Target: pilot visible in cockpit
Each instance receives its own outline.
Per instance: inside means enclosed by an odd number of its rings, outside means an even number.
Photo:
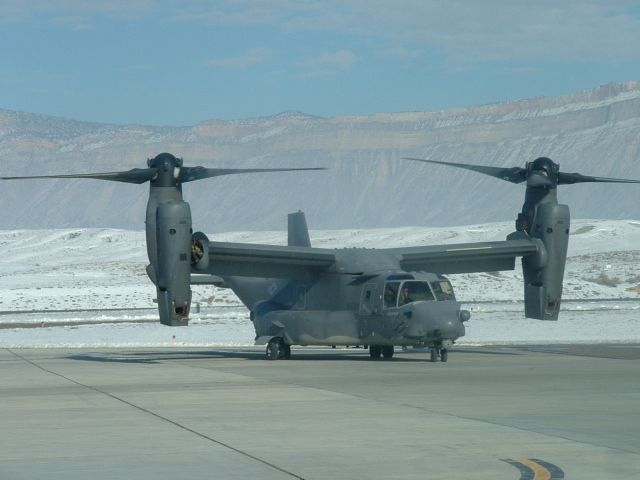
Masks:
[[[409,287],[405,285],[402,289],[399,299],[399,306],[405,305],[414,301],[411,297]]]

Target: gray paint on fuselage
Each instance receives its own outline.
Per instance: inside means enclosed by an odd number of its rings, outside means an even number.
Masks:
[[[306,281],[252,278],[248,277],[225,277],[225,283],[231,288],[250,311],[256,332],[256,338],[281,336],[287,344],[314,345],[352,345],[356,344],[399,345],[433,344],[444,339],[454,340],[464,335],[464,327],[459,318],[460,303],[453,300],[443,301],[420,301],[399,307],[383,308],[383,290],[388,277],[395,276],[430,282],[438,280],[438,275],[424,272],[405,272],[399,268],[397,256],[384,251],[369,249],[345,249],[335,251],[336,263],[330,270],[309,276]],[[368,302],[363,295],[368,289],[370,293]]]

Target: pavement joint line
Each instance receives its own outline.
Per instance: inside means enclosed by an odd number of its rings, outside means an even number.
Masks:
[[[637,451],[629,450],[621,448],[612,447],[591,442],[587,442],[555,434],[541,432],[527,428],[503,424],[498,422],[480,418],[463,416],[431,409],[424,407],[375,398],[368,398],[360,395],[334,390],[325,389],[318,387],[304,385],[283,381],[277,381],[261,378],[262,381],[276,385],[286,385],[312,389],[324,392],[328,391],[334,393],[352,397],[357,399],[395,406],[399,406],[409,408],[428,413],[464,420],[484,423],[495,426],[527,432],[580,444],[637,455],[640,455]],[[186,365],[190,368],[209,370],[214,369],[209,367],[190,365]],[[227,372],[236,375],[248,378],[255,379],[254,377],[233,372]],[[162,359],[163,363],[169,361],[178,362],[182,359]],[[192,359],[185,359],[188,361]]]
[[[609,360],[638,361],[634,358],[624,358],[614,357],[602,354],[590,354],[584,353],[563,351],[553,348],[553,345],[550,346],[543,346],[539,348],[531,347],[525,347],[527,346],[520,347],[522,350],[533,353],[549,354],[558,355],[578,357],[604,359]],[[620,343],[616,345],[626,346],[628,344]]]
[[[6,348],[5,350],[25,362],[45,372],[63,379],[67,381],[100,394],[106,396],[156,418],[213,443],[265,465],[289,476],[301,480],[305,480],[304,478],[296,474],[267,461],[230,445],[226,443],[206,435],[161,415],[96,387],[82,383],[66,376],[46,368],[31,360],[13,351],[12,349]]]

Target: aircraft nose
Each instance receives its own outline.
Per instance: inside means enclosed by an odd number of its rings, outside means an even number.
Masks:
[[[465,328],[459,316],[459,304],[456,302],[418,302],[411,305],[411,316],[408,328],[405,332],[405,336],[412,338],[426,338],[434,340],[448,339],[453,340],[465,335]]]
[[[437,339],[450,339],[454,340],[464,335],[465,331],[463,323],[457,318],[457,314],[456,317],[452,319],[442,319],[435,324],[428,332],[428,336]]]

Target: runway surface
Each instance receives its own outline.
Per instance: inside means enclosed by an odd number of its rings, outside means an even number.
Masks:
[[[462,347],[451,350],[448,363],[428,363],[428,351],[398,351],[392,361],[370,361],[364,350],[294,348],[291,361],[265,361],[262,349],[40,349],[0,349],[0,479],[62,478],[66,480],[130,478],[141,479],[282,479],[293,478],[316,479],[628,479],[640,477],[640,345],[552,346],[516,347]]]

